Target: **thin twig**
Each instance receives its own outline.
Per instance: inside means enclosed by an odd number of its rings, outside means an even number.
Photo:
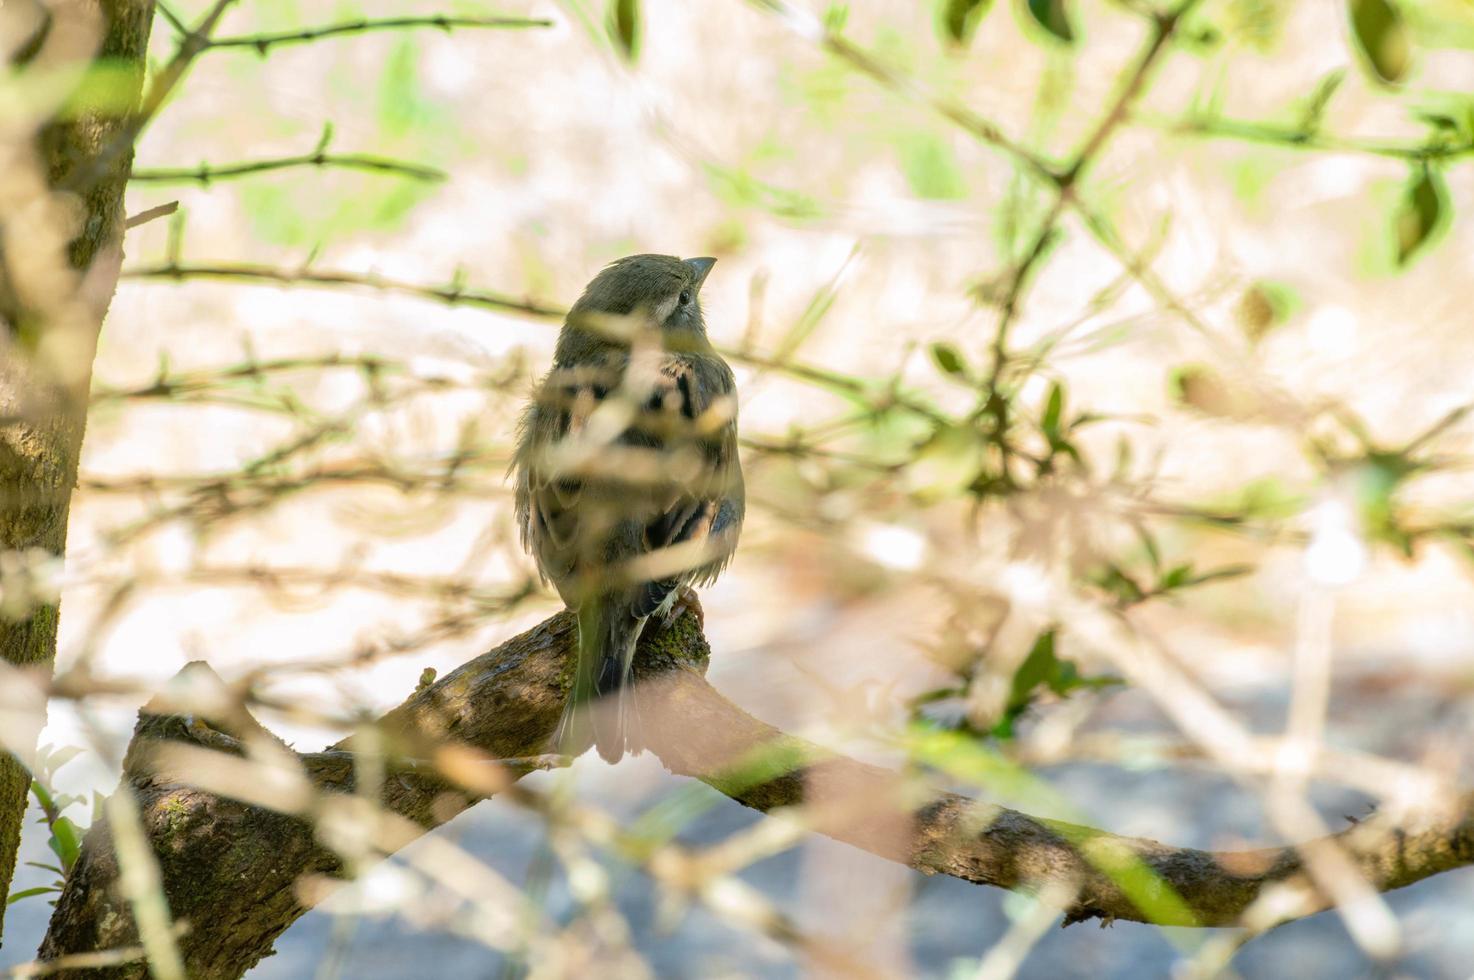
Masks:
[[[87,191],[106,172],[119,157],[133,147],[142,131],[156,114],[186,73],[196,57],[210,46],[209,37],[228,8],[236,0],[217,0],[196,28],[183,34],[175,55],[157,74],[142,98],[139,107],[106,145],[84,165],[68,176],[59,189],[70,192]]]
[[[1178,119],[1163,117],[1144,117],[1144,121],[1156,123],[1171,133],[1206,139],[1226,139],[1270,145],[1292,150],[1325,151],[1371,155],[1412,161],[1451,160],[1474,155],[1474,138],[1453,142],[1422,144],[1395,144],[1323,134],[1304,128],[1257,121],[1217,117],[1188,116]]]
[[[179,203],[177,200],[151,208],[127,218],[125,222],[125,229],[132,229],[158,218],[173,214],[179,210]]]
[[[220,165],[203,163],[193,168],[136,168],[130,176],[130,182],[173,183],[195,182],[206,186],[216,180],[237,178],[297,167],[338,168],[390,174],[427,182],[438,182],[447,179],[445,172],[435,168],[367,154],[331,154],[317,152],[299,155]]]
[[[501,17],[463,17],[436,15],[432,16],[411,16],[377,19],[361,19],[293,32],[267,33],[220,38],[209,42],[208,49],[251,48],[264,57],[277,46],[312,42],[324,38],[376,31],[434,28],[449,32],[455,29],[476,28],[519,29],[553,27],[554,21],[541,18]]]
[[[454,283],[444,286],[430,286],[386,278],[373,273],[351,273],[342,271],[309,269],[289,270],[257,264],[186,264],[167,262],[162,264],[124,270],[121,277],[137,279],[209,279],[294,285],[299,284],[367,288],[410,295],[454,305],[458,304],[524,314],[538,318],[561,319],[567,311],[559,307],[488,291],[467,289]]]

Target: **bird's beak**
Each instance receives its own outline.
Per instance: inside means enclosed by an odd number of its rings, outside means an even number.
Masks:
[[[717,260],[712,257],[699,257],[684,260],[687,265],[691,267],[694,274],[693,289],[699,290],[708,274]]]

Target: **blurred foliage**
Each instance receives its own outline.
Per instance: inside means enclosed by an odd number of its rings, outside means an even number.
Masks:
[[[1407,28],[1400,10],[1392,0],[1348,0],[1354,36],[1358,50],[1379,80],[1388,84],[1402,81],[1409,71],[1411,56],[1411,44]]]
[[[55,788],[55,773],[82,754],[84,749],[77,746],[57,748],[42,745],[37,751],[32,771],[31,792],[42,812],[37,822],[49,830],[47,844],[57,863],[25,862],[29,866],[55,875],[53,882],[16,891],[9,896],[7,905],[30,897],[60,893],[81,852],[82,838],[88,826],[100,818],[104,801],[102,795],[94,791],[90,796],[90,818],[88,824],[79,824],[64,812],[74,806],[89,803],[88,797],[59,792]]]
[[[1426,481],[1466,464],[1439,454],[1437,438],[1465,417],[1467,405],[1401,445],[1375,438],[1355,412],[1262,367],[1326,296],[1324,286],[1250,267],[1182,295],[1156,269],[1173,229],[1170,193],[1145,229],[1142,186],[1108,154],[1124,130],[1163,154],[1211,139],[1203,164],[1247,214],[1263,220],[1291,160],[1306,154],[1383,160],[1386,168],[1356,191],[1370,213],[1362,272],[1409,277],[1451,235],[1474,150],[1474,96],[1419,83],[1432,45],[1474,45],[1468,14],[1437,1],[1351,0],[1335,9],[1346,63],[1318,67],[1261,119],[1233,116],[1237,66],[1281,57],[1292,5],[1272,0],[1108,4],[1053,0],[935,0],[904,30],[906,9],[756,0],[751,5],[814,49],[772,68],[785,111],[731,121],[731,141],[681,150],[711,200],[662,202],[672,213],[699,212],[707,240],[736,255],[762,247],[768,218],[854,244],[810,283],[792,282],[788,319],[763,322],[763,278],[751,282],[749,330],[723,352],[762,390],[773,378],[815,397],[783,432],[744,427],[755,505],[775,527],[753,549],[796,536],[817,555],[788,556],[845,601],[882,595],[901,577],[938,595],[947,624],[931,650],[939,679],[906,698],[900,741],[911,763],[1024,806],[1067,807],[1012,755],[1049,709],[1118,691],[1124,677],[1095,667],[1104,654],[1059,617],[1029,618],[1017,597],[966,570],[933,571],[925,552],[929,538],[980,542],[996,526],[1018,532],[1007,562],[1041,565],[1115,620],[1151,603],[1190,605],[1204,589],[1252,575],[1276,545],[1310,543],[1315,508],[1344,504],[1352,542],[1410,558],[1426,541],[1450,541],[1474,557],[1474,518],[1417,501]],[[176,369],[164,359],[146,383],[95,391],[100,416],[151,401],[268,415],[274,435],[226,470],[82,477],[84,493],[139,501],[104,537],[117,547],[181,525],[203,538],[324,488],[391,487],[412,505],[363,507],[372,535],[409,534],[434,524],[451,500],[498,500],[515,406],[530,377],[520,355],[447,373],[372,356],[258,358],[251,351],[213,370]],[[469,154],[501,154],[507,172],[536,173],[541,147],[477,145],[426,78],[433,52],[408,28],[390,38],[371,82],[351,60],[333,61],[329,83],[363,108],[354,133],[390,165],[322,177],[333,127],[302,157],[200,164],[199,192],[233,193],[257,240],[286,254],[276,266],[251,256],[195,261],[176,221],[161,262],[129,266],[129,277],[361,289],[555,322],[572,286],[546,248],[546,214],[506,229],[520,244],[520,289],[478,290],[459,269],[437,286],[317,265],[322,246],[362,238],[390,239]],[[877,161],[896,223],[928,234],[960,215],[988,230],[954,308],[917,314],[922,340],[876,341],[888,363],[863,373],[832,362],[845,297],[874,251],[897,248],[905,234],[860,234],[847,170],[856,154]],[[492,588],[459,575],[419,576],[361,567],[353,555],[340,571],[200,563],[178,574],[201,586],[245,583],[290,606],[348,587],[425,601],[436,613],[422,629],[339,659],[357,668],[507,619],[548,596],[525,566]],[[1273,475],[1233,472],[1233,488],[1184,498],[1161,480],[1149,433],[1163,418],[1207,432],[1276,430],[1297,460]],[[660,84],[658,9],[638,0],[572,0],[564,8],[609,62]],[[261,33],[218,42],[242,89],[261,83],[268,55],[291,43],[347,44],[370,23],[333,35],[313,4],[264,0],[249,9]],[[1083,392],[1071,363],[1145,337],[1164,351],[1150,378],[1130,375],[1135,402],[1160,405],[1151,418],[1104,411],[1100,386]],[[1028,44],[1031,104],[1018,112],[977,113],[980,50]],[[619,845],[644,862],[721,798],[694,786],[648,807]],[[63,879],[76,859],[80,827],[62,812],[84,800],[55,793],[49,778],[69,757],[48,755],[34,782]],[[591,225],[590,254],[649,248],[624,216]],[[754,785],[803,763],[776,750],[746,759],[729,774],[730,787]],[[1102,866],[1145,905],[1174,902],[1142,868],[1101,856]],[[1104,64],[1092,42],[1115,31],[1135,40],[1110,87],[1093,85]],[[302,122],[263,108],[232,121],[266,138],[303,136]],[[1108,275],[1038,284],[1080,249],[1094,249]],[[414,408],[438,397],[461,407],[460,424],[418,428]],[[1407,125],[1372,132],[1345,128],[1351,101]],[[70,91],[77,104],[106,103],[105,68]],[[1156,87],[1168,57],[1191,62],[1164,95]],[[477,277],[519,281],[512,267],[477,266]],[[226,192],[209,175],[234,165],[242,179]],[[333,12],[351,27],[361,5],[341,3]],[[1007,161],[1001,175],[978,162]]]
[[[849,406],[845,415],[782,440],[753,440],[765,454],[828,459],[826,474],[808,478],[832,490],[862,486],[878,472],[922,509],[962,502],[976,509],[1044,493],[1150,495],[1150,477],[1135,468],[1130,436],[1117,437],[1114,469],[1107,472],[1083,435],[1088,427],[1115,419],[1072,404],[1068,384],[1051,369],[1051,359],[1071,348],[1098,353],[1129,338],[1129,324],[1105,325],[1078,342],[1070,325],[1030,346],[1014,348],[1010,331],[1034,281],[1069,234],[1069,214],[1126,268],[1125,275],[1092,298],[1084,318],[1116,302],[1133,281],[1192,322],[1195,317],[1150,275],[1150,249],[1133,259],[1112,223],[1125,203],[1109,181],[1091,182],[1090,171],[1117,130],[1141,120],[1186,135],[1260,145],[1263,153],[1236,157],[1224,167],[1241,201],[1250,206],[1279,172],[1284,155],[1321,149],[1375,154],[1401,160],[1409,171],[1379,240],[1400,269],[1430,251],[1455,217],[1444,171],[1474,152],[1474,102],[1466,94],[1417,91],[1399,87],[1417,69],[1416,42],[1443,13],[1437,4],[1403,6],[1393,0],[1348,0],[1344,13],[1349,47],[1385,99],[1397,100],[1427,129],[1424,143],[1371,143],[1335,135],[1327,128],[1348,83],[1346,69],[1332,68],[1273,120],[1239,120],[1224,113],[1225,89],[1214,69],[1205,70],[1183,117],[1133,119],[1153,83],[1155,62],[1174,46],[1212,65],[1237,46],[1272,55],[1284,28],[1287,6],[1265,0],[1121,6],[1148,26],[1146,41],[1114,94],[1063,159],[1039,148],[1061,139],[1061,120],[1076,109],[1073,59],[1085,45],[1079,26],[1099,10],[1064,0],[1007,4],[938,0],[932,12],[942,42],[958,60],[934,60],[903,32],[844,3],[828,3],[816,18],[774,0],[754,4],[798,24],[832,56],[826,60],[779,67],[781,83],[808,127],[832,130],[870,98],[855,85],[857,74],[931,109],[938,119],[907,111],[879,132],[909,193],[920,201],[965,202],[977,193],[971,166],[955,138],[965,133],[1013,160],[1014,172],[993,221],[1007,263],[977,280],[972,296],[999,316],[989,350],[941,339],[925,346],[937,374],[971,401],[963,410],[893,377],[847,375],[800,360],[840,295],[848,260],[761,353],[747,346],[732,355],[833,394]],[[1259,533],[1293,519],[1319,491],[1317,484],[1262,477],[1225,499],[1171,507],[1126,521],[1146,560],[1094,552],[1076,569],[1080,585],[1120,609],[1246,573],[1244,565],[1208,566],[1162,555],[1148,522],[1176,519]],[[321,187],[281,173],[248,180],[239,193],[259,237],[272,244],[316,249],[329,240],[395,229],[430,191],[425,183],[352,173]],[[747,211],[808,224],[835,217],[831,204],[802,184],[785,182],[804,155],[776,120],[736,159],[698,161],[725,216],[712,235],[728,250],[748,247]],[[951,99],[962,88],[964,48],[1010,28],[997,8],[1010,6],[1023,33],[1047,51],[1028,140],[1016,143]],[[1417,538],[1437,530],[1398,517],[1399,491],[1425,469],[1404,455],[1372,448],[1346,417],[1307,408],[1362,446],[1361,458],[1307,439],[1306,452],[1326,486],[1343,470],[1358,471],[1360,518],[1369,537],[1410,553]],[[376,146],[437,158],[457,143],[453,117],[421,83],[421,45],[408,31],[395,38],[376,81]],[[1246,380],[1208,360],[1173,365],[1165,380],[1170,405],[1218,424],[1257,424],[1296,397]],[[980,729],[1003,738],[1040,694],[1063,698],[1101,686],[1054,653],[1055,632],[1045,631],[1013,672],[1013,692],[999,716]],[[1257,278],[1240,289],[1230,314],[1247,342],[1263,345],[1306,304],[1292,283]],[[588,31],[633,65],[644,42],[646,10],[635,0],[606,0],[599,33],[593,4],[570,5]],[[301,4],[277,0],[256,8],[269,38],[320,33]],[[963,691],[989,651],[978,650],[954,685],[921,697],[921,704]],[[179,278],[186,268],[177,255],[153,274]],[[332,271],[316,280],[351,285],[356,277]],[[454,303],[460,280],[443,295]]]

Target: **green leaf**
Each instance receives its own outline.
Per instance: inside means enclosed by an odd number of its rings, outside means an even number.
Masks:
[[[1175,566],[1162,575],[1159,581],[1159,590],[1166,591],[1179,587],[1191,581],[1193,568],[1192,563],[1184,563]]]
[[[1058,441],[1060,434],[1060,425],[1063,411],[1064,397],[1063,386],[1058,382],[1054,382],[1051,387],[1041,424],[1042,431],[1052,444]]]
[[[1446,209],[1447,194],[1440,175],[1430,167],[1424,165],[1414,171],[1413,178],[1397,211],[1394,222],[1398,264],[1405,266],[1430,238],[1440,224]]]
[[[1377,78],[1386,85],[1399,82],[1407,75],[1411,60],[1411,39],[1405,20],[1393,0],[1349,0],[1349,12],[1353,33],[1358,49]]]
[[[418,43],[411,35],[402,35],[394,46],[385,62],[377,93],[377,114],[379,127],[384,134],[395,139],[406,136],[421,119],[421,113],[427,101],[420,84]]]
[[[54,886],[47,886],[35,887],[12,893],[7,900],[7,905],[16,903],[22,899],[38,895],[61,891],[61,889]]]
[[[949,144],[933,133],[899,133],[895,142],[902,170],[911,189],[920,198],[931,200],[960,200],[967,196],[967,185]]]
[[[992,5],[992,0],[943,0],[941,23],[945,36],[955,44],[964,45],[969,42],[980,21]]]
[[[1001,738],[1012,737],[1014,723],[1034,700],[1036,692],[1041,686],[1064,698],[1076,690],[1101,688],[1122,683],[1119,678],[1108,676],[1089,677],[1080,674],[1078,667],[1073,661],[1058,657],[1056,650],[1057,630],[1049,629],[1040,633],[1029,653],[1015,672],[1005,716],[994,729],[993,734]]]
[[[934,362],[943,373],[957,377],[967,377],[970,372],[962,354],[952,344],[945,342],[935,342],[930,347],[930,353]]]
[[[1307,102],[1301,124],[1302,129],[1307,132],[1313,132],[1319,129],[1323,115],[1330,101],[1343,82],[1346,74],[1344,69],[1337,68],[1325,75],[1317,85]]]
[[[1109,563],[1090,576],[1095,584],[1112,595],[1123,605],[1133,605],[1146,599],[1146,592],[1137,582],[1116,565]]]
[[[1052,676],[1058,663],[1055,652],[1056,631],[1047,629],[1039,635],[1029,653],[1016,671],[1013,680],[1009,702],[1010,709],[1027,705],[1035,688]]]
[[[609,7],[608,21],[610,34],[625,58],[632,62],[637,59],[641,33],[641,18],[638,0],[612,0]]]
[[[1196,575],[1186,584],[1192,586],[1200,585],[1222,580],[1239,577],[1250,573],[1254,570],[1252,566],[1246,565],[1229,565]]]
[[[49,846],[59,859],[62,867],[69,871],[75,864],[80,852],[80,835],[76,826],[69,818],[62,816],[51,824],[52,834],[48,841]]]
[[[850,10],[849,3],[831,3],[826,9],[823,15],[823,21],[825,29],[830,35],[837,35],[843,32],[847,23]]]
[[[1064,0],[1028,0],[1027,9],[1033,20],[1049,34],[1064,43],[1071,43],[1074,39],[1074,32],[1067,13]]]
[[[31,791],[43,809],[48,811],[58,809],[50,792],[39,780],[33,780],[31,786]]]

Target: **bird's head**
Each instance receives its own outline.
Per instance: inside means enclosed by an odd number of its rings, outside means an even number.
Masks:
[[[605,268],[592,280],[570,311],[559,345],[560,354],[581,352],[591,347],[618,343],[618,331],[601,327],[600,317],[642,317],[648,325],[658,327],[667,346],[675,348],[706,346],[705,327],[699,299],[700,288],[716,260],[709,257],[682,259],[669,255],[641,254],[619,259]]]

